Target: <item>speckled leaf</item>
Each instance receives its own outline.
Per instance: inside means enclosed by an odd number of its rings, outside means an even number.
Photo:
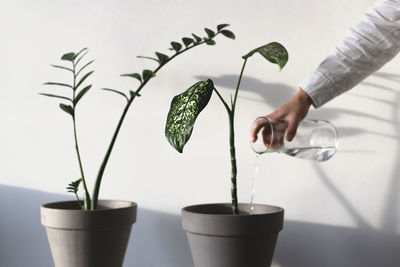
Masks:
[[[161,65],[167,62],[169,58],[168,56],[164,54],[159,52],[155,52],[156,56],[157,56],[158,60]]]
[[[210,80],[197,82],[183,93],[174,97],[171,103],[170,110],[167,117],[165,132],[166,137],[169,142],[178,152],[182,153],[184,147],[191,135],[196,120],[199,114],[207,105],[211,97],[214,87],[213,82]]]
[[[193,33],[192,34],[192,35],[196,41],[196,43],[198,43],[202,41],[202,38]]]
[[[279,66],[281,71],[286,64],[288,60],[288,52],[284,46],[279,43],[275,42],[272,42],[268,44],[255,49],[251,51],[242,58],[246,59],[250,57],[254,54],[258,52],[259,53],[266,59],[272,63],[280,65]]]
[[[171,42],[171,45],[174,51],[175,50],[177,52],[179,52],[181,50],[182,46],[180,43],[176,42]]]
[[[187,37],[183,37],[182,40],[185,46],[187,47],[191,44],[195,42],[192,38]]]

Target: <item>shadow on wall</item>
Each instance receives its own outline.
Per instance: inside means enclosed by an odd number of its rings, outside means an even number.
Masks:
[[[275,259],[276,263],[283,267],[354,267],[399,266],[399,260],[398,253],[400,241],[400,236],[365,228],[349,228],[291,221],[285,221],[285,227],[279,238]],[[39,191],[8,186],[0,185],[0,200],[3,204],[0,209],[2,215],[0,221],[0,267],[19,267],[23,266],[42,267],[49,267],[53,266],[45,231],[40,222],[39,206],[45,202],[58,201],[69,198],[65,195],[58,195]],[[182,230],[179,216],[139,208],[138,221],[133,227],[130,243],[127,250],[124,267],[193,267],[190,254],[185,235]]]
[[[40,222],[40,205],[47,202],[69,200],[71,196],[60,194],[55,194],[11,186],[0,185],[0,203],[4,203],[0,207],[0,267],[54,267],[45,231]],[[138,219],[132,229],[131,237],[126,254],[124,266],[129,267],[133,266],[144,267],[189,267],[193,266],[185,234],[182,229],[179,216],[140,208],[139,202]]]

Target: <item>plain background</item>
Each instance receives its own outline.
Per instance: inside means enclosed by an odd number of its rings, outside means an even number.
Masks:
[[[157,67],[153,62],[135,57],[139,55],[152,56],[155,50],[169,54],[169,43],[194,33],[204,36],[203,27],[215,28],[219,23],[229,23],[238,38],[234,41],[218,36],[216,46],[202,46],[180,56],[163,68],[142,92],[142,96],[134,101],[123,126],[103,179],[100,198],[130,200],[139,203],[138,222],[134,226],[124,266],[192,267],[186,239],[180,225],[180,209],[186,205],[209,202],[228,202],[230,194],[230,168],[228,144],[228,122],[225,110],[215,95],[198,119],[191,139],[182,154],[175,151],[164,138],[164,126],[171,99],[200,79],[212,78],[216,86],[226,98],[233,92],[242,63],[241,56],[254,48],[272,41],[279,41],[287,47],[291,57],[283,72],[257,55],[248,62],[238,101],[236,120],[236,138],[238,162],[239,196],[241,202],[249,202],[255,157],[249,146],[249,126],[257,116],[268,114],[296,93],[297,85],[311,73],[341,39],[350,26],[358,22],[365,11],[373,4],[373,0],[262,0],[244,1],[210,0],[196,1],[60,0],[0,0],[0,201],[0,267],[53,266],[44,230],[40,225],[39,206],[45,202],[72,198],[64,193],[66,185],[80,176],[73,145],[72,124],[68,115],[58,109],[58,100],[38,96],[39,92],[69,94],[68,90],[42,86],[47,81],[69,81],[70,76],[49,66],[62,63],[59,59],[63,53],[89,47],[88,59],[97,59],[93,65],[95,72],[90,78],[93,88],[80,103],[77,111],[78,131],[84,165],[90,188],[124,105],[123,98],[97,89],[105,87],[127,90],[137,88],[137,81],[118,75]],[[318,163],[300,160],[283,155],[262,156],[255,202],[282,206],[285,210],[285,228],[281,233],[276,252],[274,267],[399,266],[400,233],[400,138],[399,106],[400,102],[400,58],[397,57],[354,89],[317,110],[311,109],[308,118],[329,120],[337,126],[340,137],[340,146],[336,155],[328,162]]]

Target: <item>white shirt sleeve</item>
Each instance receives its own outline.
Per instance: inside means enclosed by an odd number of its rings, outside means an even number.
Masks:
[[[380,68],[394,57],[400,50],[400,0],[383,0],[376,3],[365,15],[362,21],[350,29],[350,30],[343,40],[335,49],[304,82],[300,83],[300,87],[307,92],[313,101],[314,107],[319,107],[339,95],[349,90]]]

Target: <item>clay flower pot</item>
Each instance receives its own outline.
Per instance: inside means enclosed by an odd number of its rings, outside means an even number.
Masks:
[[[91,211],[84,211],[80,209],[77,201],[70,201],[49,203],[41,206],[41,221],[46,230],[55,266],[56,267],[121,267],[123,263],[124,257],[130,234],[132,225],[136,220],[137,207],[136,203],[126,201],[100,200],[98,204],[99,209]]]
[[[255,209],[253,215],[250,215],[250,204],[239,204],[240,215],[233,215],[230,203],[222,204],[208,204],[189,206],[182,209],[182,219],[183,229],[186,231],[195,267],[267,267],[271,265],[275,247],[279,232],[283,227],[283,222],[284,212],[282,208],[273,206],[254,204]]]

